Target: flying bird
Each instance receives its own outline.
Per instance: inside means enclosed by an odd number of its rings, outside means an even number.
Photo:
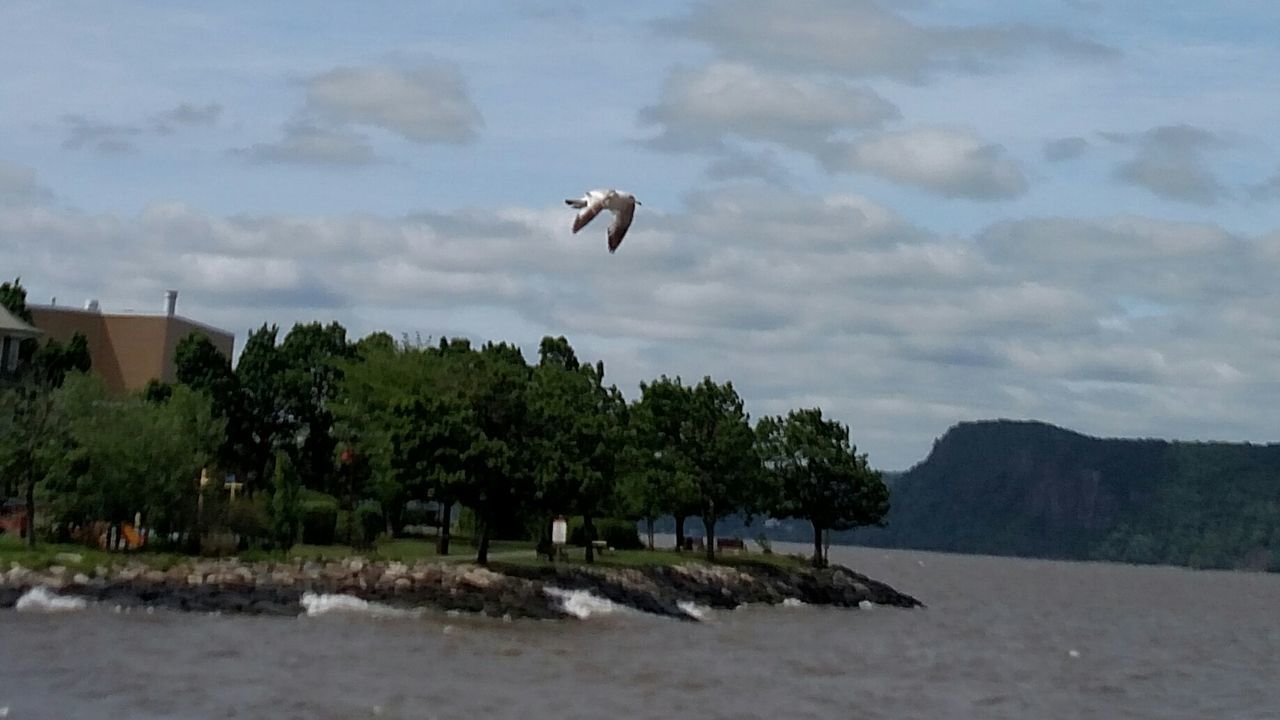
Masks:
[[[632,222],[636,206],[641,204],[631,193],[621,192],[614,189],[588,191],[581,199],[565,199],[566,204],[579,210],[572,227],[574,234],[585,226],[600,212],[607,209],[614,214],[614,220],[607,231],[609,253],[615,253]]]

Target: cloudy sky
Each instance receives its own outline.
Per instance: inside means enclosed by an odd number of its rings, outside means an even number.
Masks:
[[[21,276],[35,302],[100,300],[105,310],[161,309],[164,289],[179,289],[179,312],[244,335],[258,324],[340,320],[356,337],[372,331],[517,341],[532,359],[543,334],[566,334],[584,358],[600,358],[630,398],[639,381],[664,374],[734,380],[754,417],[816,404],[847,423],[875,466],[900,470],[925,457],[934,438],[958,421],[998,417],[1041,419],[1095,435],[1280,441],[1280,91],[1280,5],[1262,0],[1146,4],[1064,0],[972,1],[754,0],[352,3],[59,2],[7,0],[0,16],[0,276]],[[644,204],[617,255],[607,253],[603,218],[575,237],[562,199],[608,185],[635,192]]]

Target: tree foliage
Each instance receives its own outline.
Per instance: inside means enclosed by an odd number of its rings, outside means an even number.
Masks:
[[[146,401],[141,395],[121,398],[110,396],[101,381],[94,376],[79,374],[70,378],[56,396],[56,411],[66,424],[67,433],[57,462],[50,469],[45,487],[50,515],[57,522],[77,524],[97,520],[125,523],[141,513],[147,526],[165,532],[187,531],[194,527],[198,484],[201,469],[209,463],[222,440],[225,422],[213,415],[207,396],[184,387],[176,387],[168,400],[158,403]]]
[[[769,511],[772,516],[802,518],[810,521],[814,531],[814,566],[821,567],[826,564],[823,540],[823,531],[851,529],[858,526],[879,524],[889,509],[889,494],[878,472],[870,468],[865,454],[859,454],[850,440],[848,428],[837,421],[824,418],[819,408],[793,410],[788,415],[762,418],[755,427],[761,456],[774,485]]]

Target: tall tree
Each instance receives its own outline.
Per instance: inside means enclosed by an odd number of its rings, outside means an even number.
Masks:
[[[603,365],[581,367],[572,349],[564,338],[545,337],[541,344],[539,365],[534,369],[529,398],[530,436],[534,458],[536,497],[542,512],[548,514],[575,510],[583,516],[587,562],[594,562],[594,518],[599,516],[614,493],[619,455],[623,438],[625,403],[617,389],[603,384]]]
[[[13,280],[0,283],[0,304],[15,316],[29,324],[33,321],[32,314],[26,304],[27,292],[19,276]]]
[[[824,567],[827,563],[822,534],[828,530],[843,530],[859,526],[880,524],[889,508],[889,494],[879,472],[869,468],[866,454],[858,454],[847,427],[838,421],[824,418],[819,408],[793,410],[785,417],[764,417],[756,425],[758,447],[766,468],[774,482],[775,493],[772,514],[778,517],[792,517],[810,520],[814,533],[814,567]]]
[[[19,347],[19,359],[22,369],[21,375],[38,384],[54,389],[60,387],[66,374],[73,371],[88,372],[91,366],[91,358],[86,337],[77,331],[66,344],[51,338],[42,345],[34,338],[23,340]],[[34,317],[26,303],[27,292],[18,278],[11,282],[0,283],[0,304],[24,322],[31,323]]]
[[[693,389],[690,412],[683,426],[682,442],[693,467],[693,476],[700,504],[699,513],[706,529],[706,554],[709,561],[715,559],[715,526],[718,519],[743,509],[750,509],[757,505],[761,495],[762,467],[755,446],[755,437],[742,401],[731,383],[717,384],[708,376]]]
[[[677,550],[684,547],[686,518],[699,513],[700,501],[695,478],[695,468],[685,440],[685,423],[692,409],[693,389],[684,385],[679,377],[672,379],[664,375],[654,381],[640,384],[641,396],[634,404],[630,413],[630,437],[627,454],[629,498],[672,515],[675,521]]]
[[[20,369],[16,377],[10,378],[0,400],[0,465],[5,476],[18,476],[22,478],[28,522],[28,545],[35,546],[36,486],[50,473],[51,465],[61,454],[59,449],[65,437],[65,428],[58,412],[55,393],[63,384],[69,373],[88,372],[91,363],[86,338],[77,332],[66,346],[52,339],[42,346],[34,339],[24,340],[19,347]],[[32,322],[32,315],[26,304],[26,290],[18,278],[11,282],[0,283],[0,303],[15,316],[26,322]]]
[[[0,471],[4,476],[21,478],[21,486],[24,492],[27,518],[27,543],[29,547],[35,547],[36,488],[49,474],[57,458],[64,456],[62,449],[65,443],[65,424],[56,402],[53,389],[46,385],[34,383],[28,380],[0,390]]]
[[[441,351],[408,343],[398,344],[383,332],[357,341],[352,356],[338,363],[341,374],[336,395],[330,407],[334,417],[334,436],[345,452],[350,451],[367,463],[368,479],[362,490],[378,499],[392,531],[399,531],[405,500],[436,500],[445,510],[438,545],[443,555],[448,553],[450,520],[447,511],[452,501],[446,496],[449,473],[435,475],[432,469],[420,465],[425,451],[419,445],[431,436],[429,431],[415,427],[414,423],[427,422],[422,413],[434,414],[437,408],[432,403],[444,393],[445,360]],[[343,486],[338,494],[344,508],[350,510],[356,494],[355,488]],[[459,401],[456,390],[450,389],[456,405]],[[424,407],[414,407],[420,400]]]
[[[207,395],[177,385],[168,400],[150,403],[140,395],[122,398],[109,396],[100,378],[77,374],[58,392],[57,407],[72,441],[49,481],[52,514],[67,523],[93,520],[128,521],[141,512],[148,526],[166,535],[171,532],[187,532],[195,527],[200,471],[209,461],[221,442],[224,422],[213,415]]]
[[[518,512],[531,494],[527,442],[527,398],[530,370],[517,346],[488,343],[480,351],[466,356],[458,372],[449,373],[461,386],[462,394],[474,417],[476,430],[470,447],[464,457],[465,479],[459,486],[459,500],[475,512],[481,528],[477,546],[477,562],[487,564],[489,546],[498,520]]]
[[[246,476],[244,480],[247,490],[251,492],[269,477],[272,463],[277,449],[293,445],[297,430],[287,404],[284,376],[286,368],[283,356],[276,344],[278,329],[275,325],[264,325],[249,333],[235,369],[239,390],[239,407],[244,411],[240,429],[245,447],[239,448]]]
[[[286,412],[299,437],[296,446],[290,447],[303,486],[324,492],[333,492],[335,477],[336,442],[333,435],[334,420],[330,405],[337,394],[342,372],[340,361],[352,354],[343,326],[335,322],[326,326],[314,321],[308,324],[296,324],[284,339],[279,349],[283,367],[281,380]]]
[[[252,443],[246,421],[240,384],[228,357],[222,353],[204,333],[194,332],[182,338],[175,348],[175,373],[177,382],[209,396],[214,415],[226,421],[225,438],[217,454],[218,465],[224,470],[235,471],[241,475],[250,468],[244,467],[243,456]]]

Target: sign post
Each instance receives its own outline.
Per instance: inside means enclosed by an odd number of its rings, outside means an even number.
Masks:
[[[552,529],[553,559],[562,555],[564,547],[567,541],[567,519],[563,516],[558,516],[553,520]]]

